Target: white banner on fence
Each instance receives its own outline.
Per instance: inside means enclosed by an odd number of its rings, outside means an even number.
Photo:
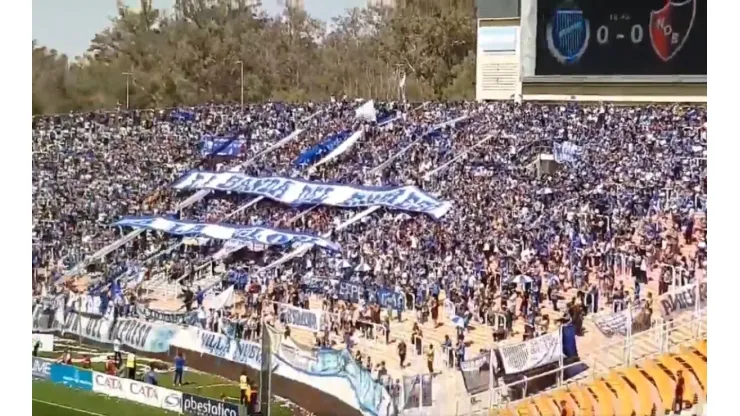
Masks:
[[[189,337],[179,337],[171,342],[174,346],[199,352],[203,354],[208,354],[246,365],[257,370],[261,369],[262,350],[259,344],[243,340],[232,338],[225,335],[203,330],[188,329],[188,331],[196,331],[195,336],[196,339],[194,345]]]
[[[51,334],[32,334],[32,347],[33,349],[37,342],[40,342],[39,351],[46,352],[54,352],[54,336]]]
[[[707,282],[705,281],[698,284],[694,283],[679,288],[674,291],[663,294],[660,298],[661,311],[663,318],[671,318],[674,314],[693,309],[700,308],[706,305],[707,297]]]
[[[325,205],[349,208],[379,205],[392,209],[425,213],[437,218],[444,216],[451,207],[451,203],[441,201],[413,186],[395,187],[376,187],[312,182],[281,177],[269,177],[259,178],[233,172],[192,171],[186,174],[173,185],[175,189],[184,190],[208,189],[258,195],[289,205]]]
[[[99,393],[110,396],[136,402],[150,406],[179,413],[182,412],[182,392],[176,391],[134,380],[121,378],[97,372],[93,372],[93,391]]]
[[[101,318],[91,318],[75,313],[69,313],[61,329],[62,334],[72,334],[98,342],[108,344],[113,343],[115,339],[120,338],[122,344],[137,350],[157,353],[168,352],[170,341],[181,328],[176,325],[142,321],[143,320],[125,318],[114,321]]]
[[[521,372],[557,361],[562,356],[562,337],[560,331],[555,331],[545,335],[516,344],[502,347],[499,350],[503,363],[506,374],[512,374]]]
[[[621,311],[610,314],[597,315],[593,317],[593,322],[596,326],[605,336],[610,337],[616,334],[625,336],[630,326],[633,323],[634,317],[640,315],[642,308],[639,306],[635,306]]]
[[[135,305],[136,314],[141,318],[150,320],[175,324],[180,324],[193,325],[197,324],[197,311],[185,312],[180,312],[160,311],[149,308],[143,305]]]
[[[289,326],[308,330],[314,332],[320,332],[324,327],[324,312],[320,310],[314,310],[298,308],[288,304],[281,303],[279,306],[279,315],[284,323]]]

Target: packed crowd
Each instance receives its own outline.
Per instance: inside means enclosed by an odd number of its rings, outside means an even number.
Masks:
[[[108,225],[123,215],[173,215],[193,221],[272,226],[324,235],[342,246],[341,254],[314,249],[263,274],[260,270],[289,251],[284,247],[254,247],[234,253],[224,261],[224,280],[247,292],[265,292],[271,279],[280,278],[298,302],[310,292],[320,292],[328,302],[338,298],[335,283],[343,281],[406,292],[406,309],[415,308],[422,319],[439,313],[441,291],[463,321],[487,321],[493,312],[507,313],[509,326],[519,316],[532,328],[542,321],[541,303],[547,301],[558,311],[558,292],[566,288],[582,289],[580,299],[568,299],[569,319],[578,325],[582,313],[603,308],[604,302],[575,310],[571,305],[588,301],[581,295],[597,287],[610,298],[621,287],[613,268],[620,261],[644,284],[644,270],[662,262],[690,274],[705,267],[706,235],[695,232],[694,213],[706,209],[706,109],[671,106],[626,107],[522,104],[436,103],[404,106],[391,103],[377,105],[390,121],[382,124],[356,118],[354,101],[301,105],[271,104],[242,108],[209,106],[189,109],[88,114],[34,119],[33,179],[34,263],[55,275],[128,232]],[[254,176],[283,176],[354,184],[391,186],[414,185],[454,205],[442,219],[383,208],[340,230],[338,226],[360,210],[331,207],[286,206],[249,195],[214,192],[189,207],[177,207],[193,192],[176,192],[168,186],[188,169],[222,170],[235,167]],[[189,274],[222,247],[220,240],[180,246],[178,238],[148,231],[104,260],[101,274],[110,276],[123,262],[139,262],[151,277],[164,269],[172,279]],[[318,146],[328,135],[364,129],[364,137],[337,158],[318,167],[296,162],[306,150]],[[237,157],[202,156],[198,144],[203,135],[235,135],[247,143]],[[552,153],[553,146],[567,142],[579,151],[562,161],[556,171],[537,176],[528,166],[538,153]],[[675,227],[701,247],[693,257],[680,256],[663,232],[665,227]],[[299,127],[305,130],[278,150],[263,152]],[[364,304],[355,313],[380,324],[381,317]],[[618,295],[638,300],[640,284]],[[436,129],[432,127],[465,115],[465,119]],[[636,233],[648,237],[638,244],[633,240]],[[252,328],[250,312],[242,328]],[[668,224],[658,214],[671,215]],[[336,313],[345,313],[331,302]]]

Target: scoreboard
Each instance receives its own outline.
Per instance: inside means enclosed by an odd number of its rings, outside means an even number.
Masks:
[[[532,0],[537,2],[535,75],[589,75],[593,76],[626,75],[707,75],[706,47],[707,43],[707,0]]]

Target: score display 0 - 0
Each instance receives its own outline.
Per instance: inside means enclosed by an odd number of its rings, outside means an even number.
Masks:
[[[667,2],[663,0],[604,0],[597,2],[590,0],[538,0],[536,75],[706,75],[706,0],[684,0],[680,2]]]

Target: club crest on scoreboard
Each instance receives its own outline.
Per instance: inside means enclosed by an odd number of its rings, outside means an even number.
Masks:
[[[585,53],[588,47],[590,39],[590,32],[589,21],[584,15],[582,10],[572,1],[566,1],[558,7],[548,23],[546,29],[546,38],[548,48],[553,57],[562,64],[570,64],[577,63]]]
[[[686,42],[689,38],[696,16],[697,0],[685,0],[680,2],[668,2],[664,7],[659,10],[651,11],[649,29],[652,46],[657,56],[665,62],[669,61],[680,52]]]

